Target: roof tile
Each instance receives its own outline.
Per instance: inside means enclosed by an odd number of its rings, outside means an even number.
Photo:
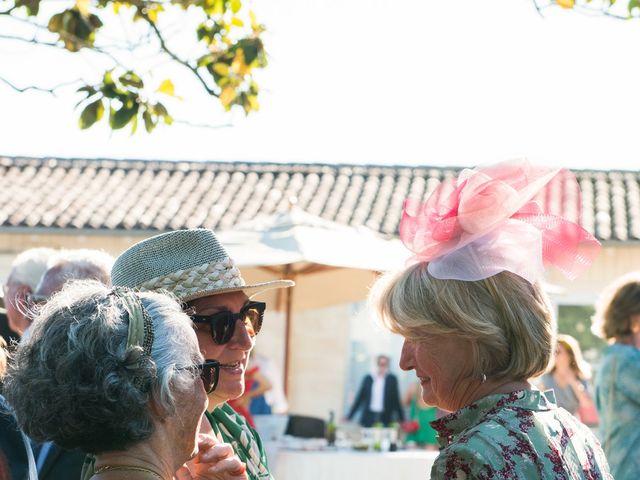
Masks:
[[[111,160],[0,157],[0,227],[24,227],[51,229],[89,229],[164,231],[171,229],[202,227],[217,229],[230,228],[259,214],[270,214],[287,208],[293,202],[309,213],[345,224],[368,227],[386,235],[397,235],[404,198],[426,199],[441,182],[456,175],[457,169],[429,167],[259,163]],[[620,241],[640,241],[640,171],[575,171],[582,194],[568,180],[571,174],[554,180],[535,199],[571,219],[580,219],[583,226],[601,240]]]

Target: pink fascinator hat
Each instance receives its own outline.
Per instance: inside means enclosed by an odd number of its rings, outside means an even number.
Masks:
[[[600,248],[600,243],[577,223],[580,210],[580,189],[575,177],[569,170],[535,166],[524,160],[514,160],[490,166],[463,170],[457,178],[443,181],[425,202],[406,199],[400,227],[401,241],[414,253],[413,262],[429,262],[428,271],[434,278],[472,281],[484,279],[503,271],[510,271],[533,283],[541,279],[546,266],[554,264],[568,279],[574,279],[593,262]],[[548,202],[545,193],[550,183],[562,190],[562,202]],[[562,210],[567,201],[578,205],[573,219],[564,218]]]

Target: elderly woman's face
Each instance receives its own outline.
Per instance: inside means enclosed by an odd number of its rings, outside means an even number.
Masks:
[[[185,458],[191,458],[198,452],[198,436],[203,415],[208,403],[207,395],[204,389],[201,379],[199,377],[194,379],[192,387],[188,390],[179,394],[177,400],[177,420],[173,422],[175,430],[172,436],[174,444],[175,451]]]
[[[244,393],[244,376],[250,352],[255,342],[241,321],[236,321],[233,335],[228,343],[221,345],[215,344],[212,338],[210,324],[194,324],[199,344],[200,350],[205,358],[218,360],[221,364],[220,377],[216,390],[210,396],[210,403],[212,407],[229,400],[237,398]],[[205,297],[191,301],[189,305],[194,308],[197,315],[209,315],[226,310],[237,314],[250,299],[242,291],[238,292],[224,293]]]
[[[427,405],[435,406],[445,411],[455,411],[464,406],[472,383],[470,376],[472,363],[471,350],[468,342],[451,336],[434,335],[418,341],[406,339],[404,341],[399,365],[404,371],[414,370],[422,388],[422,398]]]

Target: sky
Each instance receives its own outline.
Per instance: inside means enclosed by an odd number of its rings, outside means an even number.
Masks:
[[[76,95],[66,90],[56,97],[38,91],[19,94],[0,83],[0,155],[75,158],[130,158],[187,160],[226,160],[452,166],[471,166],[525,155],[536,163],[595,169],[637,169],[640,164],[640,71],[636,54],[640,39],[640,21],[627,22],[552,8],[540,17],[530,0],[455,1],[415,0],[253,0],[253,8],[268,30],[264,38],[271,62],[259,78],[262,88],[260,112],[246,118],[241,114],[227,115],[182,73],[178,71],[177,93],[188,99],[175,107],[176,116],[196,123],[211,122],[220,128],[200,128],[178,125],[132,136],[127,131],[111,132],[104,126],[84,131],[77,129]],[[86,53],[75,57],[72,66],[55,50],[0,40],[0,75],[16,84],[50,86],[75,76],[89,77],[97,71],[97,60]],[[13,26],[0,18],[0,33],[11,32]],[[154,56],[143,61],[164,66],[166,61]]]

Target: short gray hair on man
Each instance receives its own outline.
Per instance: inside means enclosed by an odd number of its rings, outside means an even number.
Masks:
[[[197,374],[193,366],[202,362],[195,333],[187,316],[172,297],[152,292],[136,293],[153,322],[154,339],[150,358],[142,354],[142,348],[137,346],[127,348],[128,317],[122,300],[108,288],[94,281],[83,281],[69,283],[46,303],[35,320],[29,337],[19,344],[5,380],[4,395],[14,408],[20,427],[33,439],[39,441],[51,440],[65,448],[79,448],[90,453],[125,449],[150,437],[154,427],[154,418],[175,414],[177,405],[175,393],[191,391]],[[151,409],[152,401],[157,408]]]
[[[404,270],[384,277],[374,286],[370,299],[385,327],[409,339],[418,341],[428,335],[450,335],[468,341],[473,355],[473,370],[469,373],[479,379],[484,374],[494,379],[526,380],[544,373],[550,361],[555,340],[556,322],[548,300],[539,283],[533,285],[521,277],[510,272],[502,272],[480,281],[468,281],[434,278],[428,271],[428,263],[422,262],[410,266]]]
[[[68,281],[82,279],[91,279],[96,280],[107,286],[111,285],[110,273],[114,261],[113,257],[104,251],[91,249],[70,249],[68,250],[62,250],[51,256],[47,264],[47,270],[42,276],[35,290],[36,292],[40,292],[48,283],[52,283],[58,287],[54,290],[58,290]]]
[[[11,265],[11,269],[6,281],[7,285],[28,285],[32,291],[35,290],[42,276],[46,270],[48,262],[51,256],[55,254],[55,249],[40,247],[26,250],[16,256]]]

